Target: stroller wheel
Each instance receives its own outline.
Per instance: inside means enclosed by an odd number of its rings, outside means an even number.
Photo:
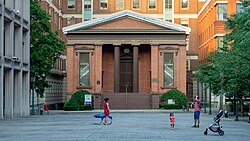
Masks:
[[[224,131],[223,130],[219,130],[218,133],[221,137],[222,136],[224,135]]]
[[[204,132],[204,135],[207,135],[207,128]]]

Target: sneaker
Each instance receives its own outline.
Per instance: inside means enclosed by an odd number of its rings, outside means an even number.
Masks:
[[[199,125],[195,126],[198,128],[199,128]]]
[[[193,126],[191,127],[193,128],[197,126],[195,125]]]

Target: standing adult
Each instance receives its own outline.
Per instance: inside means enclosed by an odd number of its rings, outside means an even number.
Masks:
[[[191,127],[195,127],[199,128],[200,122],[200,113],[201,105],[201,101],[200,101],[198,96],[195,97],[194,113],[194,125]]]
[[[109,102],[108,104],[109,98],[105,98],[104,101],[104,113],[105,117],[104,121],[104,125],[108,125],[108,123],[107,123],[110,113]]]

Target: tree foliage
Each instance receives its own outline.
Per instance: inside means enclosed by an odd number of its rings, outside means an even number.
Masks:
[[[60,52],[64,50],[65,46],[63,42],[59,37],[58,34],[52,31],[50,23],[49,24],[50,17],[46,11],[41,8],[37,0],[30,0],[30,16],[31,14],[30,21],[30,41],[31,45],[30,52],[30,72],[31,78],[35,78],[35,82],[34,87],[37,93],[42,98],[46,87],[50,87],[46,79],[53,67],[53,65],[61,53]]]
[[[207,59],[209,63],[203,63],[198,66],[198,80],[204,83],[208,83],[212,85],[212,90],[214,94],[223,93],[228,96],[236,96],[241,99],[243,95],[244,96],[249,96],[250,90],[250,30],[250,11],[249,4],[250,6],[250,1],[242,1],[243,7],[242,11],[238,13],[232,15],[225,23],[225,27],[228,34],[225,35],[224,40],[224,47],[215,52],[210,55]],[[219,91],[223,89],[223,92]]]

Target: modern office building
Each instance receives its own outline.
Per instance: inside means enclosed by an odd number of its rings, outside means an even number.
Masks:
[[[30,70],[30,62],[29,55],[30,45],[29,41],[30,35],[30,0],[0,0],[0,119],[17,117],[28,116],[30,112],[29,105],[30,83],[29,84],[30,76],[29,78]]]

